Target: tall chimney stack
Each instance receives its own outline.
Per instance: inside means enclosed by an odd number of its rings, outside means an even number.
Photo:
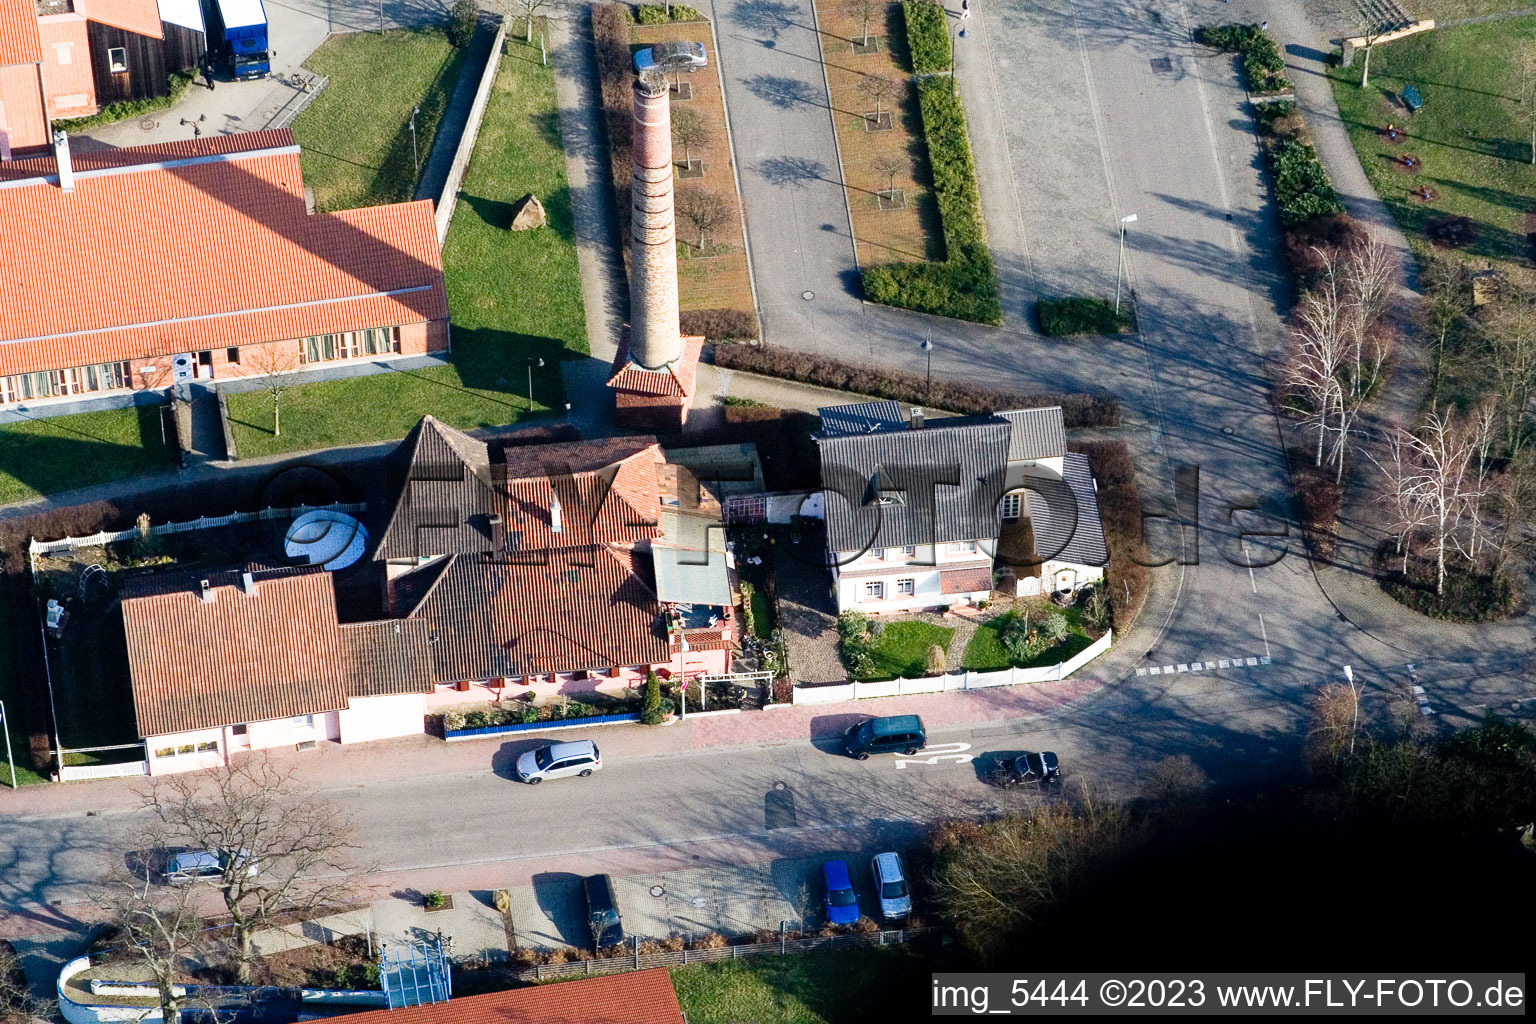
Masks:
[[[54,133],[53,142],[57,165],[58,183],[62,192],[68,193],[72,192],[74,187],[69,145],[66,131],[60,130]]]
[[[673,166],[668,79],[658,68],[641,72],[634,83],[631,254],[631,326],[630,357],[641,369],[656,370],[677,362],[683,350],[680,334],[675,220],[673,198]]]

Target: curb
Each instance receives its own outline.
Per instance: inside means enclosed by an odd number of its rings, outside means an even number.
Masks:
[[[837,159],[840,190],[844,199],[845,215],[848,219],[849,233],[855,268],[862,274],[862,269],[859,259],[858,244],[854,234],[846,171],[844,167],[832,103],[830,83],[815,0],[809,0],[813,21],[812,29],[816,36],[818,61],[821,70],[828,103],[828,120],[833,133],[834,149]],[[861,288],[860,300],[864,302]]]
[[[721,63],[718,39],[713,18],[705,17],[704,21],[708,24],[711,32],[711,42],[716,56],[715,69],[721,99],[721,103],[738,205],[739,219],[742,235],[750,290],[752,294],[753,314],[757,322],[757,332],[759,343],[763,340],[763,323],[755,275],[754,260],[747,225],[746,202],[739,175],[739,164],[731,123],[731,118]]]

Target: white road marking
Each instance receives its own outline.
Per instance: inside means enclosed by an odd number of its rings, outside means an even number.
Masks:
[[[1177,665],[1177,671],[1180,673],[1187,672],[1189,669],[1189,664],[1182,663]]]
[[[1245,538],[1242,538],[1242,545],[1245,561],[1250,579],[1251,591],[1256,595],[1256,583],[1252,565],[1252,561]]]
[[[1167,665],[1162,667],[1163,674],[1173,674],[1175,670],[1173,665]]]
[[[1258,616],[1265,649],[1265,657],[1268,658],[1271,654],[1267,638],[1267,632],[1264,623],[1262,612]]]
[[[1223,669],[1229,668],[1231,663],[1228,659],[1224,659],[1219,661],[1218,668]]]
[[[939,765],[941,761],[950,761],[961,764],[970,762],[974,756],[963,752],[972,749],[969,743],[948,743],[927,747],[924,752],[931,756],[920,758],[900,758],[895,761],[895,766],[898,770],[904,769],[910,764],[934,766]]]
[[[1258,663],[1258,659],[1255,657],[1247,657],[1246,660],[1246,665],[1251,666],[1256,666]]]

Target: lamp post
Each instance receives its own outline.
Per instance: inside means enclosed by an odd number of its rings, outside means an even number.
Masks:
[[[927,384],[925,394],[927,400],[931,402],[932,358],[932,352],[934,348],[931,331],[930,331],[921,344],[921,349],[926,353],[927,359]]]
[[[1119,218],[1119,252],[1117,262],[1117,277],[1115,307],[1115,315],[1118,316],[1120,306],[1121,286],[1123,271],[1126,225],[1137,221],[1137,215],[1133,213]]]
[[[541,357],[535,360],[531,359],[527,361],[528,391],[528,402],[530,414],[533,409],[532,370],[536,364],[540,368],[544,368],[545,362]]]
[[[952,93],[958,94],[957,76],[958,56],[958,41],[967,37],[967,31],[965,27],[965,22],[970,16],[969,0],[962,0],[959,18],[959,26],[956,40],[952,43],[951,52],[951,73]]]
[[[416,117],[419,113],[419,106],[414,106],[410,118],[410,129],[412,138],[413,154],[413,158],[416,176],[419,180],[420,174],[420,170],[419,155],[415,122]]]
[[[12,790],[18,788],[9,732],[9,728],[5,713],[3,702],[0,702],[0,730],[5,733],[7,756],[10,772]]]

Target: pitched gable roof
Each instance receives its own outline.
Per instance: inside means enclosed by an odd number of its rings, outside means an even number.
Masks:
[[[254,574],[255,594],[244,593],[239,572],[160,576],[123,587],[122,609],[138,733],[145,737],[337,710],[347,705],[348,684],[330,575],[318,569]],[[211,600],[202,599],[199,579],[208,579]]]
[[[900,546],[995,538],[998,532],[997,503],[1002,494],[1010,424],[999,416],[955,417],[931,421],[920,429],[896,429],[818,437],[829,546],[836,552],[860,551],[872,546]]]
[[[343,655],[346,661],[349,696],[359,697],[432,692],[435,686],[430,649],[431,626],[422,620],[396,619],[346,624],[339,625]]]
[[[655,437],[640,436],[523,447],[503,450],[505,482],[500,489],[502,520],[497,529],[496,549],[509,558],[567,548],[585,548],[595,545],[628,543],[656,536],[660,503],[657,471],[663,460]],[[558,531],[552,518],[557,504],[561,512]]]
[[[1066,449],[1063,414],[1060,406],[1002,412],[997,415],[1007,420],[1011,426],[1008,456],[1008,462],[1031,461],[1062,456]]]
[[[442,683],[664,662],[669,658],[655,595],[630,560],[644,557],[600,547],[583,552],[569,551],[551,555],[547,564],[519,565],[454,556],[441,578],[411,614],[431,623],[439,639],[432,646],[437,679]]]
[[[163,39],[163,32],[157,0],[89,0],[84,12],[88,20],[124,30],[139,35],[157,39]]]
[[[0,66],[15,64],[40,62],[42,58],[35,0],[0,0]]]
[[[391,455],[388,469],[393,503],[390,520],[375,550],[376,560],[463,553],[489,553],[493,548],[492,516],[496,507],[488,445],[431,417],[426,415]]]
[[[0,375],[442,319],[448,317],[441,262],[430,200],[330,213],[306,214],[298,149],[287,129],[211,137],[75,158],[73,192],[64,192],[51,181],[52,157],[0,167],[0,207],[0,227],[6,235],[6,258],[0,262],[0,291],[8,297],[0,322]],[[70,253],[68,272],[61,272],[58,253]]]
[[[1070,562],[1084,565],[1103,566],[1107,564],[1108,556],[1097,499],[1097,493],[1087,456],[1068,452],[1064,459],[1062,480],[1030,477],[1026,481],[1028,503],[1036,550],[1040,559]]]
[[[663,968],[456,998],[442,1003],[347,1014],[348,1024],[686,1024],[669,975]]]
[[[899,403],[892,400],[875,401],[819,408],[822,438],[904,429],[906,425]]]
[[[607,386],[624,391],[651,396],[691,398],[696,388],[697,365],[705,338],[701,336],[682,337],[683,353],[677,361],[659,370],[647,370],[632,362],[629,357],[629,334],[626,328],[611,368],[612,374]]]

